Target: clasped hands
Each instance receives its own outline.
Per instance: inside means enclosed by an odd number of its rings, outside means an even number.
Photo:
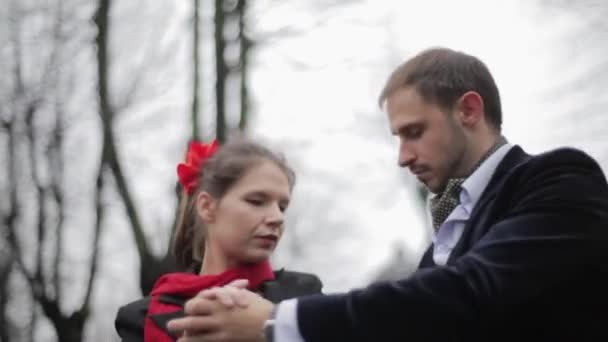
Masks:
[[[237,280],[225,286],[213,288],[202,291],[184,304],[185,317],[172,320],[168,323],[168,329],[179,337],[178,342],[243,342],[247,341],[256,342],[264,342],[263,330],[264,322],[270,318],[274,305],[269,301],[254,293],[246,290],[248,280]]]

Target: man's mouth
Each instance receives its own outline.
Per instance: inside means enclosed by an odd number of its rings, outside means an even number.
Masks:
[[[420,167],[418,168],[410,168],[410,170],[414,175],[419,176],[429,171],[428,170],[427,168]]]

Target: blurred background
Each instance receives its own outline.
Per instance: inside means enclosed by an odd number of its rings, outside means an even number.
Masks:
[[[603,113],[608,102],[604,92],[608,85],[607,28],[608,5],[605,1],[513,0],[509,1],[297,0],[128,0],[2,0],[0,18],[0,341],[119,341],[112,324],[118,307],[147,293],[158,276],[171,268],[168,251],[176,209],[176,169],[191,139],[227,139],[240,131],[284,153],[299,176],[288,215],[286,234],[273,259],[274,266],[317,273],[323,280],[326,292],[344,291],[376,280],[401,278],[413,270],[430,238],[423,192],[411,175],[397,167],[397,141],[390,135],[387,120],[375,102],[387,76],[396,66],[424,48],[442,45],[481,57],[493,73],[502,95],[505,137],[532,153],[564,145],[582,148],[597,159],[605,171],[608,165],[608,119]]]

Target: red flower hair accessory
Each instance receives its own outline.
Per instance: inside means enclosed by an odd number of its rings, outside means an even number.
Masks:
[[[218,141],[214,139],[210,144],[207,144],[195,141],[191,143],[187,153],[185,163],[178,164],[177,171],[179,181],[187,194],[192,195],[198,186],[198,182],[200,171],[206,160],[215,154],[219,147]]]

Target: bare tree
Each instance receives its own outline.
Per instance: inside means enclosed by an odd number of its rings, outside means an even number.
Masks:
[[[10,57],[11,71],[10,110],[2,113],[3,132],[6,136],[7,161],[5,165],[8,182],[5,198],[7,204],[1,214],[6,230],[6,238],[14,265],[14,269],[25,281],[29,290],[29,294],[55,329],[59,341],[81,341],[85,322],[89,316],[91,297],[97,272],[97,261],[103,214],[102,198],[103,180],[101,167],[99,172],[95,194],[96,212],[88,260],[82,263],[86,269],[83,299],[73,312],[66,313],[62,307],[63,295],[73,288],[73,284],[62,279],[65,245],[66,186],[64,177],[65,159],[64,137],[66,125],[65,96],[73,93],[73,89],[66,91],[65,70],[74,54],[66,47],[70,37],[66,22],[71,16],[64,7],[65,2],[57,0],[52,6],[27,7],[22,3],[12,0],[8,15],[10,19],[8,44],[12,52]],[[36,308],[23,307],[31,312],[31,322],[36,322]],[[41,26],[33,25],[40,17],[49,20]],[[33,340],[33,326],[29,325],[29,339]]]
[[[113,119],[117,114],[117,106],[113,104],[108,87],[107,77],[112,63],[108,56],[108,40],[111,30],[109,15],[110,1],[102,1],[95,18],[98,34],[96,39],[99,82],[98,86],[100,107],[99,111],[104,133],[104,141],[108,141],[107,161],[116,182],[116,186],[126,210],[129,223],[132,230],[140,261],[140,287],[143,294],[149,293],[158,277],[164,273],[174,270],[174,262],[170,246],[173,234],[173,226],[167,229],[170,235],[169,244],[160,256],[153,253],[146,239],[144,228],[121,164],[118,151],[115,146],[113,128],[115,124]],[[239,126],[240,130],[245,130],[248,106],[247,101],[247,80],[245,76],[247,64],[247,52],[251,43],[245,35],[245,20],[246,5],[244,0],[232,1],[216,0],[214,11],[214,38],[216,82],[215,83],[216,121],[215,136],[221,142],[225,141],[230,130],[226,118],[226,79],[233,73],[240,73],[241,77],[239,92],[241,105]],[[192,49],[193,81],[190,117],[192,130],[190,140],[199,139],[203,136],[200,130],[201,115],[200,94],[200,72],[203,65],[200,52],[200,2],[196,0],[193,3],[193,35]],[[227,43],[240,45],[239,65],[230,65],[226,60],[225,55]],[[225,31],[226,25],[238,23],[239,33],[237,41],[226,42]]]
[[[57,0],[50,6],[43,6],[37,3],[27,5],[37,8],[24,8],[25,4],[15,0],[11,0],[7,24],[10,39],[3,41],[10,54],[6,68],[10,73],[9,92],[0,91],[0,117],[2,125],[0,131],[2,150],[7,152],[2,167],[6,174],[5,188],[1,195],[0,217],[2,224],[1,237],[9,247],[11,263],[0,263],[0,310],[5,314],[7,306],[22,304],[24,311],[31,312],[31,321],[35,322],[38,316],[48,318],[54,327],[60,341],[78,341],[82,339],[84,326],[90,315],[90,305],[98,271],[99,245],[106,214],[105,196],[115,192],[124,205],[128,222],[133,234],[141,266],[139,281],[143,294],[148,293],[158,276],[172,269],[173,263],[169,247],[159,255],[154,253],[145,235],[145,228],[121,161],[120,150],[115,133],[117,117],[128,107],[140,87],[143,71],[142,67],[118,98],[112,88],[110,78],[113,68],[110,39],[112,31],[111,0],[98,0],[93,16],[93,23],[70,21],[77,17],[72,12],[82,3]],[[70,74],[75,52],[88,46],[73,43],[87,34],[79,34],[77,39],[72,39],[73,31],[86,31],[91,28],[95,29],[92,47],[95,54],[97,113],[100,125],[101,141],[94,175],[93,195],[89,200],[92,208],[91,217],[89,255],[80,264],[85,270],[84,291],[76,309],[68,313],[64,306],[66,292],[73,293],[72,286],[64,278],[68,264],[65,255],[67,248],[66,214],[71,210],[66,200],[70,195],[71,180],[66,178],[66,166],[78,163],[68,152],[65,139],[69,123],[66,103],[73,100],[87,80],[78,79],[78,87],[64,75]],[[193,125],[192,138],[198,138],[197,124],[200,120],[199,79],[200,64],[197,43],[200,38],[194,37],[193,52],[195,74],[191,118]],[[11,303],[9,277],[21,277],[28,287],[28,295],[38,306],[32,310],[24,303]],[[45,27],[38,32],[35,40],[23,38],[24,31],[32,35],[28,19],[34,16],[52,21],[52,31]],[[199,36],[198,9],[195,9],[195,35]],[[225,135],[225,123],[219,126],[218,139]],[[0,315],[1,323],[11,321],[6,315]],[[26,330],[33,341],[34,328]],[[6,339],[9,333],[2,329],[1,338]],[[230,71],[224,60],[224,75]],[[174,230],[169,228],[167,233],[170,237]],[[221,98],[226,95],[220,89]],[[216,113],[221,119],[224,114]],[[195,0],[195,8],[200,4]]]
[[[159,257],[153,253],[146,239],[143,226],[119,158],[114,131],[114,119],[116,115],[116,107],[111,101],[108,77],[112,62],[109,60],[108,43],[111,24],[109,13],[111,4],[111,0],[99,0],[97,9],[94,16],[94,22],[97,28],[97,35],[95,41],[97,56],[98,89],[99,115],[101,121],[103,134],[102,164],[107,165],[115,181],[118,193],[123,202],[134,237],[141,264],[140,271],[140,287],[144,295],[148,293],[159,276],[172,268],[173,261],[169,252]]]

